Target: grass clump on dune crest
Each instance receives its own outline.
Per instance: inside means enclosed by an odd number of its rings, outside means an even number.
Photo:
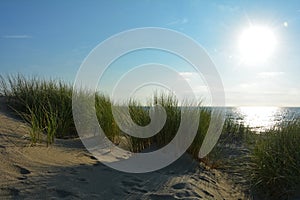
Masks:
[[[36,77],[28,78],[20,75],[0,77],[0,93],[8,98],[8,105],[30,124],[31,128],[30,134],[33,144],[41,140],[42,133],[46,133],[47,143],[50,144],[57,138],[76,137],[77,134],[72,113],[72,94],[73,90],[72,86],[61,81],[57,80],[43,80]],[[108,138],[117,145],[125,138],[130,150],[134,152],[139,152],[153,145],[160,147],[167,145],[175,136],[181,123],[181,111],[183,106],[192,108],[188,111],[198,114],[192,116],[200,118],[197,134],[191,146],[187,151],[196,158],[208,128],[211,116],[211,110],[201,107],[200,104],[195,105],[193,104],[180,105],[174,95],[161,93],[162,94],[155,93],[148,106],[143,106],[137,101],[132,100],[122,106],[129,106],[130,118],[138,125],[145,126],[150,123],[149,108],[156,105],[163,107],[167,115],[166,122],[160,131],[155,135],[149,138],[138,138],[126,135],[118,126],[114,118],[112,111],[112,107],[116,105],[106,96],[100,93],[92,95],[88,92],[81,91],[78,95],[80,99],[89,101],[91,98],[95,98],[95,108],[97,117],[100,125]],[[123,121],[128,120],[124,117]]]
[[[43,132],[46,136],[47,144],[52,144],[55,138],[77,137],[77,134],[72,113],[72,94],[73,90],[72,86],[64,83],[58,80],[44,80],[34,77],[29,78],[21,75],[0,77],[0,84],[1,94],[7,97],[9,106],[31,126],[30,136],[33,144],[42,140]],[[106,96],[100,93],[92,95],[84,91],[77,95],[81,95],[83,100],[89,100],[89,98],[95,98],[95,108],[97,118],[102,129],[110,140],[118,145],[125,138],[129,149],[134,152],[139,152],[153,145],[160,147],[164,146],[170,142],[175,136],[181,122],[181,108],[175,96],[168,94],[160,93],[162,94],[155,93],[153,97],[149,102],[149,106],[143,106],[137,101],[132,100],[122,106],[128,106],[131,118],[138,126],[145,126],[150,123],[149,110],[150,106],[159,105],[163,107],[167,116],[166,122],[161,130],[155,135],[149,138],[138,138],[127,135],[121,131],[113,116],[112,107],[116,105]],[[197,157],[197,151],[201,145],[205,134],[207,130],[210,116],[210,112],[204,109],[198,114],[202,114],[196,138],[188,151]],[[199,105],[192,109],[199,110]],[[124,118],[123,121],[128,120]]]
[[[40,141],[40,133],[43,132],[47,133],[47,144],[51,144],[55,137],[61,138],[74,136],[76,134],[72,116],[72,88],[71,86],[60,81],[50,80],[48,81],[39,79],[35,77],[27,78],[21,75],[9,76],[6,77],[0,76],[0,86],[2,94],[7,97],[8,105],[22,117],[26,121],[29,123],[32,129],[30,134],[33,143]]]

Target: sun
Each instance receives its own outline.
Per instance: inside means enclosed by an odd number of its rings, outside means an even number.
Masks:
[[[266,61],[270,58],[274,51],[277,43],[276,38],[274,33],[269,27],[265,26],[253,26],[253,25],[243,30],[239,38],[239,49],[241,56],[242,62],[244,62],[250,64],[256,64],[261,63]]]

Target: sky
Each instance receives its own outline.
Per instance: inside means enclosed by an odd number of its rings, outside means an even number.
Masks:
[[[157,27],[170,29],[184,34],[196,41],[204,48],[214,63],[223,83],[227,106],[300,106],[300,86],[298,82],[300,73],[300,47],[299,43],[300,31],[300,2],[296,0],[282,1],[236,1],[230,0],[210,1],[190,0],[184,1],[166,0],[162,1],[148,0],[75,1],[1,0],[0,5],[0,63],[1,75],[20,73],[29,76],[37,76],[45,78],[58,78],[71,83],[75,81],[76,75],[83,61],[96,46],[111,36],[130,29],[148,27]],[[113,89],[115,84],[123,74],[138,64],[155,62],[171,66],[191,85],[197,97],[202,98],[209,104],[210,96],[205,80],[191,69],[190,65],[181,59],[167,52],[147,49],[130,53],[113,62],[99,83],[99,89],[109,94]],[[259,35],[254,38],[240,39],[250,27],[263,27],[271,33],[253,31]],[[137,90],[136,95],[140,97],[149,96],[149,88]],[[249,52],[249,48],[254,42],[259,44],[253,48],[253,52]],[[262,60],[253,59],[253,55],[257,56],[262,55]],[[168,78],[168,74],[156,74],[162,77]],[[267,44],[272,35],[274,41]],[[249,60],[258,62],[250,62],[245,58],[251,56]],[[265,33],[265,38],[260,37]],[[265,42],[265,46],[259,46]]]

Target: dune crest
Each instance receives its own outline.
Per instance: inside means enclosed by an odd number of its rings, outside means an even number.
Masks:
[[[48,147],[44,144],[30,145],[30,141],[28,136],[29,128],[26,124],[16,119],[12,118],[2,98],[0,106],[0,180],[0,195],[1,199],[30,198],[50,198],[81,199],[85,198],[92,199],[117,199],[121,197],[124,199],[244,199],[245,197],[242,192],[229,181],[224,174],[216,170],[209,170],[203,165],[194,161],[187,153],[174,163],[164,169],[150,173],[142,174],[132,174],[115,171],[102,164],[86,151],[79,139],[74,139],[64,140],[56,139],[54,144]]]

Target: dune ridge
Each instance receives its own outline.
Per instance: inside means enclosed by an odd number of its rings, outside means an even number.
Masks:
[[[191,158],[188,154],[184,154],[181,158],[166,168],[154,172],[142,174],[132,174],[120,172],[109,168],[99,162],[89,153],[85,149],[82,145],[80,139],[70,139],[68,140],[56,139],[54,144],[48,147],[44,144],[30,145],[30,140],[28,135],[29,127],[21,121],[12,116],[6,106],[2,101],[0,105],[0,180],[0,199],[39,199],[43,198],[60,199],[121,199],[164,199],[246,199],[240,188],[231,183],[227,175],[217,170],[208,169],[207,167]]]

